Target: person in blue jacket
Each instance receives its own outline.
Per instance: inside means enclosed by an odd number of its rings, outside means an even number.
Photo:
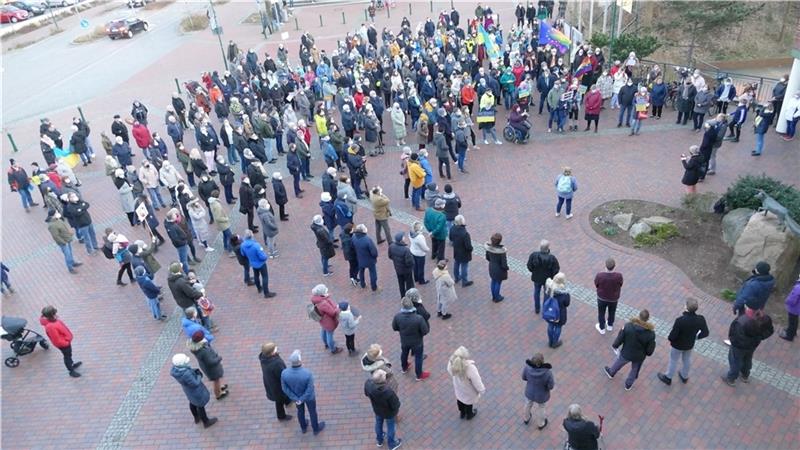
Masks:
[[[264,251],[262,246],[254,239],[252,231],[248,229],[243,234],[244,241],[241,246],[240,251],[242,255],[247,257],[250,265],[254,272],[254,280],[258,293],[263,293],[265,298],[270,298],[275,297],[276,293],[269,290],[268,285],[267,255]]]
[[[717,113],[721,113],[726,114],[727,112],[728,105],[736,96],[736,89],[732,82],[732,78],[728,77],[718,87],[716,91],[717,105]]]
[[[740,100],[737,108],[730,116],[730,121],[728,125],[729,135],[723,139],[733,142],[739,142],[742,124],[746,122],[748,110],[748,105],[746,100]]]
[[[375,292],[378,291],[377,278],[377,268],[376,266],[378,254],[377,248],[374,242],[367,234],[367,228],[364,224],[360,224],[355,227],[352,239],[352,244],[355,249],[358,262],[359,272],[359,283],[362,288],[366,288],[365,277],[365,270],[369,271],[371,291]]]
[[[418,159],[422,168],[425,170],[425,187],[433,181],[433,172],[432,167],[428,159],[428,152],[425,148],[418,151],[419,158]]]
[[[218,420],[217,418],[208,418],[205,408],[210,399],[210,394],[202,380],[202,374],[200,369],[190,367],[190,358],[184,354],[180,353],[173,356],[172,361],[173,366],[170,371],[170,375],[180,384],[190,404],[190,410],[194,418],[195,423],[203,422],[204,428],[212,427]]]
[[[662,77],[658,76],[656,79],[652,87],[650,97],[650,101],[652,108],[651,116],[660,119],[662,115],[663,106],[665,102],[667,94],[667,88]]]
[[[770,273],[771,268],[769,264],[763,261],[759,261],[756,265],[752,275],[743,283],[735,298],[733,309],[734,314],[739,315],[743,314],[745,310],[745,306],[753,310],[763,310],[769,297],[775,286],[775,279]]]
[[[148,302],[151,312],[155,320],[164,320],[167,316],[163,314],[160,307],[160,303],[158,299],[161,293],[161,287],[156,285],[148,275],[144,266],[137,266],[135,270],[136,281]]]
[[[305,413],[306,407],[308,408],[311,424],[314,435],[318,434],[325,429],[325,421],[318,421],[316,406],[316,401],[313,375],[309,370],[302,367],[301,354],[300,350],[294,350],[289,358],[290,366],[284,369],[281,373],[281,387],[283,391],[297,406],[297,415],[302,433],[306,433],[308,425],[306,419]]]
[[[198,315],[197,307],[191,306],[184,310],[184,316],[181,321],[181,326],[187,338],[191,339],[192,335],[197,331],[202,331],[207,342],[212,342],[215,338],[211,332],[201,324]]]

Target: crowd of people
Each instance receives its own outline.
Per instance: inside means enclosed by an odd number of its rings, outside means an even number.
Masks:
[[[175,92],[163,118],[153,118],[141,100],[132,102],[130,116],[114,115],[109,135],[100,131],[106,176],[119,194],[120,207],[131,227],[143,227],[149,239],[131,242],[119,229],[105,228],[98,242],[86,193],[72,168],[80,160],[85,167],[97,160],[87,121],[74,117],[69,140],[46,118],[39,128],[44,167],[34,163],[30,174],[12,159],[8,179],[27,212],[35,205],[31,192],[39,190],[49,232],[64,255],[67,271],[78,274],[72,242],[84,243],[89,257],[101,253],[118,267],[116,283],[124,287],[123,275],[139,286],[153,320],[166,320],[162,307],[165,290],[154,281],[162,265],[154,254],[168,241],[175,250],[168,266],[167,289],[183,312],[182,329],[200,369],[193,369],[187,354],[173,356],[171,374],[186,394],[195,423],[215,425],[204,409],[211,399],[202,377],[211,380],[217,401],[228,395],[220,356],[214,348],[214,305],[193,269],[207,253],[222,250],[243,269],[243,283],[268,299],[278,295],[269,285],[268,265],[280,256],[277,239],[282,223],[289,220],[290,197],[277,164],[283,158],[291,178],[294,201],[300,201],[313,178],[311,156],[319,154],[326,165],[320,176],[319,212],[310,223],[323,277],[333,276],[330,261],[341,251],[352,286],[379,291],[377,261],[383,242],[396,274],[401,305],[391,324],[400,337],[402,374],[410,370],[409,356],[413,354],[415,380],[426,381],[424,340],[432,325],[418,288],[433,281],[438,319],[449,320],[457,310],[459,292],[473,285],[469,270],[474,249],[461,199],[451,183],[451,161],[464,177],[468,158],[478,146],[477,126],[485,146],[502,144],[495,131],[498,112],[507,109],[512,141],[524,142],[531,134],[529,116],[537,109],[533,91],[539,92],[538,114],[549,111],[548,132],[576,132],[582,108],[587,131],[597,132],[601,108],[619,109],[617,127],[629,127],[631,136],[639,134],[646,118],[661,119],[668,90],[657,66],[644,78],[635,77],[636,55],[610,63],[602,49],[580,44],[574,58],[554,44],[539,42],[539,26],[553,17],[554,1],[515,9],[516,24],[506,33],[490,7],[479,7],[466,19],[454,8],[415,26],[405,17],[396,31],[366,23],[344,37],[330,53],[318,48],[311,33],[304,32],[296,59],[282,44],[261,59],[254,50],[241,51],[232,40],[227,49],[230,70],[205,72],[199,81],[187,82],[188,99]],[[724,141],[738,142],[753,100],[752,93],[738,94],[727,79],[712,94],[698,70],[677,87],[678,124],[686,124],[691,116],[695,131],[703,131],[702,143],[682,158],[686,172],[682,181],[692,193],[696,184],[716,170],[716,153]],[[753,352],[772,332],[771,319],[762,311],[774,284],[768,264],[761,262],[739,292],[730,331],[730,371],[722,377],[731,386],[738,377],[748,383]],[[274,342],[266,342],[259,353],[267,399],[274,402],[278,421],[290,420],[285,407],[295,403],[301,431],[307,432],[306,408],[314,435],[326,427],[317,417],[313,374],[303,366],[301,350],[292,351],[287,368]],[[545,240],[526,262],[533,284],[533,312],[546,322],[548,347],[560,348],[571,299],[566,277]],[[375,411],[376,444],[397,448],[403,441],[394,433],[400,408],[397,377],[379,344],[371,344],[360,360],[369,375],[363,390]],[[367,186],[367,161],[384,153],[384,128],[401,151],[400,173],[411,208],[424,214],[407,232],[391,232],[391,201],[379,185]],[[352,304],[334,301],[326,285],[312,288],[307,316],[320,324],[322,342],[332,355],[342,352],[333,335],[338,328],[345,335],[347,354],[356,355],[355,335],[362,316]],[[621,328],[612,345],[618,356],[603,372],[611,379],[628,363],[632,364],[624,388],[631,390],[644,361],[655,349],[655,332],[644,308]],[[710,333],[696,301],[691,298],[669,334],[671,349],[668,369],[656,377],[669,386],[681,359],[680,380],[688,383],[692,348]],[[526,404],[523,420],[542,429],[549,424],[545,408],[557,374],[538,352],[523,364]],[[461,419],[470,420],[478,413],[475,404],[487,389],[467,348],[458,347],[447,361]],[[612,332],[624,279],[611,258],[596,278],[598,315],[597,332]],[[493,302],[502,302],[501,287],[510,270],[502,233],[493,233],[484,246]],[[572,449],[595,449],[602,427],[585,418],[580,405],[572,404],[563,423]],[[80,376],[71,357],[71,334],[50,305],[42,311],[42,323],[73,377]],[[570,220],[577,180],[568,166],[555,177],[556,214]],[[755,111],[756,155],[762,154],[764,137],[786,91]],[[791,324],[780,336],[789,341],[796,335],[800,282],[786,301]],[[372,223],[361,219],[359,199],[371,205]],[[231,225],[234,208],[247,219],[244,229]],[[222,236],[222,249],[213,249],[212,225]],[[786,98],[797,105],[793,123],[800,117],[800,92]],[[417,134],[417,149],[408,144],[409,134]],[[713,105],[718,113],[713,120],[704,120]],[[440,187],[430,158],[435,155]],[[155,127],[164,128],[170,147]],[[430,273],[424,265],[429,257],[434,263]],[[375,224],[374,241],[366,224]],[[729,116],[729,102],[738,106]]]

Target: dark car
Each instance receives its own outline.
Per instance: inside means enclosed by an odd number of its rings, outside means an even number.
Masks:
[[[28,12],[30,16],[31,15],[35,16],[43,14],[45,12],[46,8],[29,0],[27,1],[15,1],[7,2],[6,5],[13,6]]]
[[[128,0],[127,5],[130,8],[134,8],[146,6],[147,3],[150,3],[156,1],[154,0]]]
[[[7,5],[0,7],[0,23],[16,23],[20,21],[26,20],[31,16],[28,12],[22,9],[12,6]]]
[[[147,31],[149,27],[148,23],[146,21],[136,18],[130,18],[126,19],[119,19],[109,22],[106,26],[106,31],[109,37],[113,40],[119,38],[132,38],[134,34],[143,31]]]

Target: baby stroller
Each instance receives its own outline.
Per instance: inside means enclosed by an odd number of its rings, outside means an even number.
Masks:
[[[11,342],[11,347],[14,352],[14,356],[6,358],[4,362],[7,367],[12,368],[19,366],[19,356],[23,356],[32,353],[38,343],[44,350],[49,350],[49,343],[43,336],[31,330],[25,328],[27,321],[22,318],[18,318],[2,316],[0,332],[0,338]]]

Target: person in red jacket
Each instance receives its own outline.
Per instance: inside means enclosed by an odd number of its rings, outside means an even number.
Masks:
[[[585,120],[587,121],[587,125],[584,131],[589,131],[591,126],[592,121],[594,121],[594,132],[597,133],[598,127],[599,117],[603,101],[601,93],[596,84],[591,86],[590,91],[586,94],[584,99],[585,103]]]
[[[132,134],[138,147],[144,151],[152,145],[152,135],[147,127],[137,121],[133,123],[132,130]]]
[[[76,378],[82,375],[75,370],[83,363],[80,361],[73,362],[71,343],[73,339],[73,335],[69,329],[57,316],[57,309],[51,305],[47,305],[42,310],[42,316],[40,322],[52,344],[62,352],[65,365],[68,371],[70,376]]]
[[[311,302],[315,307],[321,317],[320,323],[321,329],[321,337],[326,347],[332,354],[336,354],[342,351],[341,347],[336,346],[333,335],[335,330],[339,325],[339,321],[338,317],[340,312],[338,304],[331,299],[327,287],[323,284],[319,284],[312,289],[312,297]]]

